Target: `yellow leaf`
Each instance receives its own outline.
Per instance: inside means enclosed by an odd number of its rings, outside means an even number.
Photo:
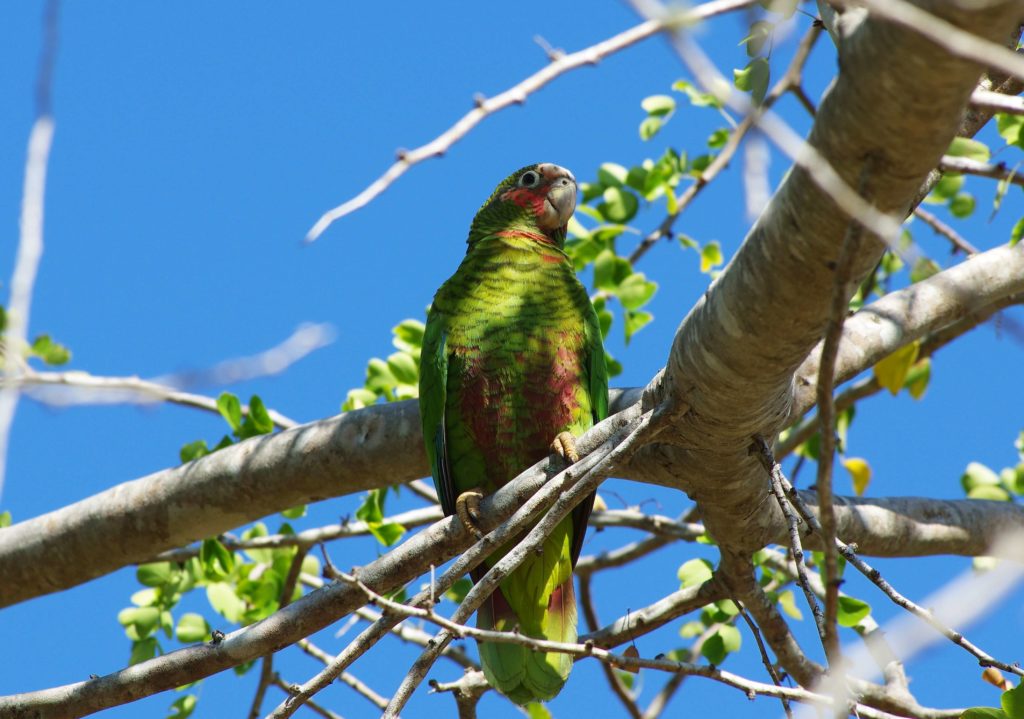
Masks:
[[[778,599],[779,605],[785,613],[794,619],[798,620],[802,620],[802,613],[796,603],[794,594],[792,590],[785,590],[778,595]]]
[[[919,340],[900,349],[878,362],[874,368],[874,374],[880,385],[889,390],[895,396],[903,386],[908,372],[917,359],[920,346]]]
[[[602,511],[606,511],[608,508],[606,502],[600,494],[596,494],[592,510],[598,512]]]
[[[871,468],[867,461],[862,458],[856,457],[842,458],[842,464],[850,473],[854,490],[857,496],[862,496],[871,479]]]

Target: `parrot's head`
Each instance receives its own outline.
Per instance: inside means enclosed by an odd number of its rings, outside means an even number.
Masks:
[[[486,236],[506,232],[532,235],[561,247],[564,243],[567,224],[575,209],[577,192],[577,184],[574,176],[569,170],[550,163],[542,163],[523,167],[507,177],[497,187],[475,216],[468,240],[470,244]]]

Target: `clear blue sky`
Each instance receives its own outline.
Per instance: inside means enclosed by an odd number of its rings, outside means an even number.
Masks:
[[[255,392],[288,416],[307,422],[336,413],[347,389],[362,384],[366,359],[390,353],[390,328],[406,317],[421,317],[434,291],[461,259],[469,220],[496,183],[513,169],[536,160],[561,163],[585,181],[607,160],[628,166],[661,154],[666,144],[697,153],[720,122],[712,112],[686,108],[649,144],[637,137],[641,98],[665,91],[684,71],[659,38],[556,81],[524,105],[491,118],[442,158],[418,167],[370,206],[335,225],[311,248],[299,242],[319,214],[359,191],[391,162],[396,148],[419,146],[448,127],[470,107],[473,93],[497,94],[545,64],[534,35],[573,52],[637,22],[622,2],[528,2],[496,12],[483,2],[381,7],[368,3],[249,4],[67,3],[62,12],[54,91],[56,130],[46,198],[46,249],[37,283],[31,331],[50,333],[74,351],[72,367],[101,375],[155,375],[207,366],[273,346],[304,321],[331,322],[338,341],[278,375],[230,388],[244,398]],[[876,473],[868,494],[960,497],[959,474],[972,459],[1000,468],[1017,462],[1012,443],[1020,429],[1022,339],[989,325],[940,354],[925,401],[879,396],[862,405],[850,436],[850,453],[868,458]],[[214,441],[225,431],[220,418],[178,407],[79,407],[59,411],[23,399],[13,429],[6,486],[1,506],[21,521],[175,463],[180,445],[199,437]],[[123,667],[130,646],[115,618],[137,586],[131,567],[78,588],[0,611],[3,694],[72,682]],[[6,3],[0,17],[0,237],[0,277],[6,283],[14,261],[25,146],[32,119],[42,3]],[[657,320],[624,348],[618,326],[610,349],[626,365],[618,386],[643,385],[664,362],[675,327],[707,284],[694,254],[667,243],[654,249],[639,267],[662,285],[651,306]],[[607,621],[676,589],[675,568],[708,548],[675,544],[626,572],[608,572],[597,581],[600,613]],[[936,706],[999,701],[967,654],[944,646],[908,666],[921,703]],[[730,257],[748,228],[736,165],[686,212],[679,228],[702,242],[718,239]],[[674,701],[673,712],[723,711],[738,717],[781,713],[777,702],[747,700],[733,689],[691,678]],[[595,663],[584,661],[551,709],[557,718],[619,711]],[[969,633],[977,643],[1002,659],[1019,660],[1024,593],[1020,591]],[[994,185],[971,179],[980,210],[962,231],[982,249],[1005,242],[1021,210],[1019,187],[1012,190],[995,220],[987,222]],[[967,559],[878,562],[903,592],[919,600],[969,566]],[[256,672],[239,679],[229,672],[204,682],[197,717],[215,717],[247,712]],[[382,694],[391,694],[415,653],[390,644],[357,663],[352,671]],[[725,72],[744,64],[742,17],[716,20],[700,37]],[[656,500],[660,513],[675,514],[688,504],[681,494],[625,482],[609,482],[609,505]],[[824,37],[808,65],[808,91],[816,101],[836,69],[835,51]],[[339,685],[320,698],[347,717],[375,716],[371,705]],[[108,712],[109,717],[159,717],[175,696],[166,694]],[[679,622],[637,643],[645,657],[681,646]],[[418,691],[406,715],[454,714],[451,699]],[[290,681],[303,681],[317,669],[312,661],[288,651],[277,666]],[[308,526],[354,512],[358,497],[314,506]],[[914,236],[938,262],[951,263],[947,246],[917,224]],[[853,581],[849,590],[871,602],[881,623],[897,612],[875,592]],[[755,651],[728,660],[726,667],[766,681]],[[373,544],[355,542],[332,549],[350,565],[374,556]],[[779,43],[773,65],[779,73],[809,20],[797,16],[795,35]],[[632,541],[632,533],[607,531],[589,541],[585,552]],[[482,706],[486,716],[517,716],[492,697]],[[788,100],[782,110],[804,132],[808,119]],[[661,219],[657,208],[638,217],[637,228],[647,232]],[[316,639],[329,652],[344,646],[331,628]],[[788,163],[774,154],[770,179],[777,184]],[[645,674],[644,704],[664,679]],[[441,663],[431,676],[451,680],[457,670]],[[815,643],[805,620],[799,634],[808,648]],[[847,476],[838,476],[839,491],[850,493]],[[272,688],[265,709],[282,697]]]

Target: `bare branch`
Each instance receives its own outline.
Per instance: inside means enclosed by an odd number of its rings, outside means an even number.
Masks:
[[[16,384],[24,388],[24,392],[34,399],[51,405],[123,403],[141,403],[164,402],[200,409],[219,414],[216,398],[183,391],[173,386],[132,376],[122,377],[96,376],[83,371],[43,372],[31,370],[15,379]],[[288,429],[299,425],[299,423],[268,407],[268,415],[279,429]],[[52,388],[57,386],[73,388],[75,392],[59,394],[35,388]],[[242,407],[244,413],[249,413],[248,405]]]
[[[977,89],[972,94],[970,100],[972,106],[991,112],[1006,113],[1020,115],[1024,114],[1024,98],[1017,95],[1010,95],[983,89]]]
[[[939,169],[943,172],[952,172],[982,176],[1000,180],[1020,186],[1024,186],[1024,178],[1021,174],[1018,167],[1008,168],[1005,162],[995,163],[982,162],[965,157],[947,155],[940,160]]]
[[[380,177],[355,197],[325,213],[308,232],[305,242],[314,242],[336,220],[363,207],[383,192],[411,167],[427,159],[441,156],[487,117],[510,106],[524,103],[529,95],[539,90],[561,75],[578,68],[596,64],[606,57],[627,48],[664,30],[667,24],[657,21],[649,21],[585,49],[559,58],[513,87],[491,98],[482,98],[477,101],[477,106],[446,131],[430,142],[414,150],[401,152],[397,161]],[[673,17],[670,23],[694,23],[753,4],[753,0],[713,0]]]
[[[942,221],[932,213],[927,211],[920,207],[915,207],[913,214],[924,222],[936,232],[949,240],[953,245],[955,249],[963,252],[968,256],[976,254],[980,251],[961,236],[951,227]]]
[[[18,389],[10,384],[9,378],[16,376],[27,341],[33,290],[43,250],[44,205],[48,162],[54,131],[51,96],[53,67],[56,53],[59,4],[57,0],[49,0],[43,13],[43,40],[36,89],[36,117],[29,138],[25,168],[20,223],[20,234],[7,311],[7,325],[2,347],[3,381],[0,385],[0,498],[3,493],[9,435],[18,401]]]

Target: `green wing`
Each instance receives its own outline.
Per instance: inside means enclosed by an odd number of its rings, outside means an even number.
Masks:
[[[419,385],[419,398],[422,429],[432,476],[445,515],[454,515],[456,494],[451,473],[445,426],[448,363],[446,321],[443,313],[433,307],[429,311],[421,353],[421,369]]]

